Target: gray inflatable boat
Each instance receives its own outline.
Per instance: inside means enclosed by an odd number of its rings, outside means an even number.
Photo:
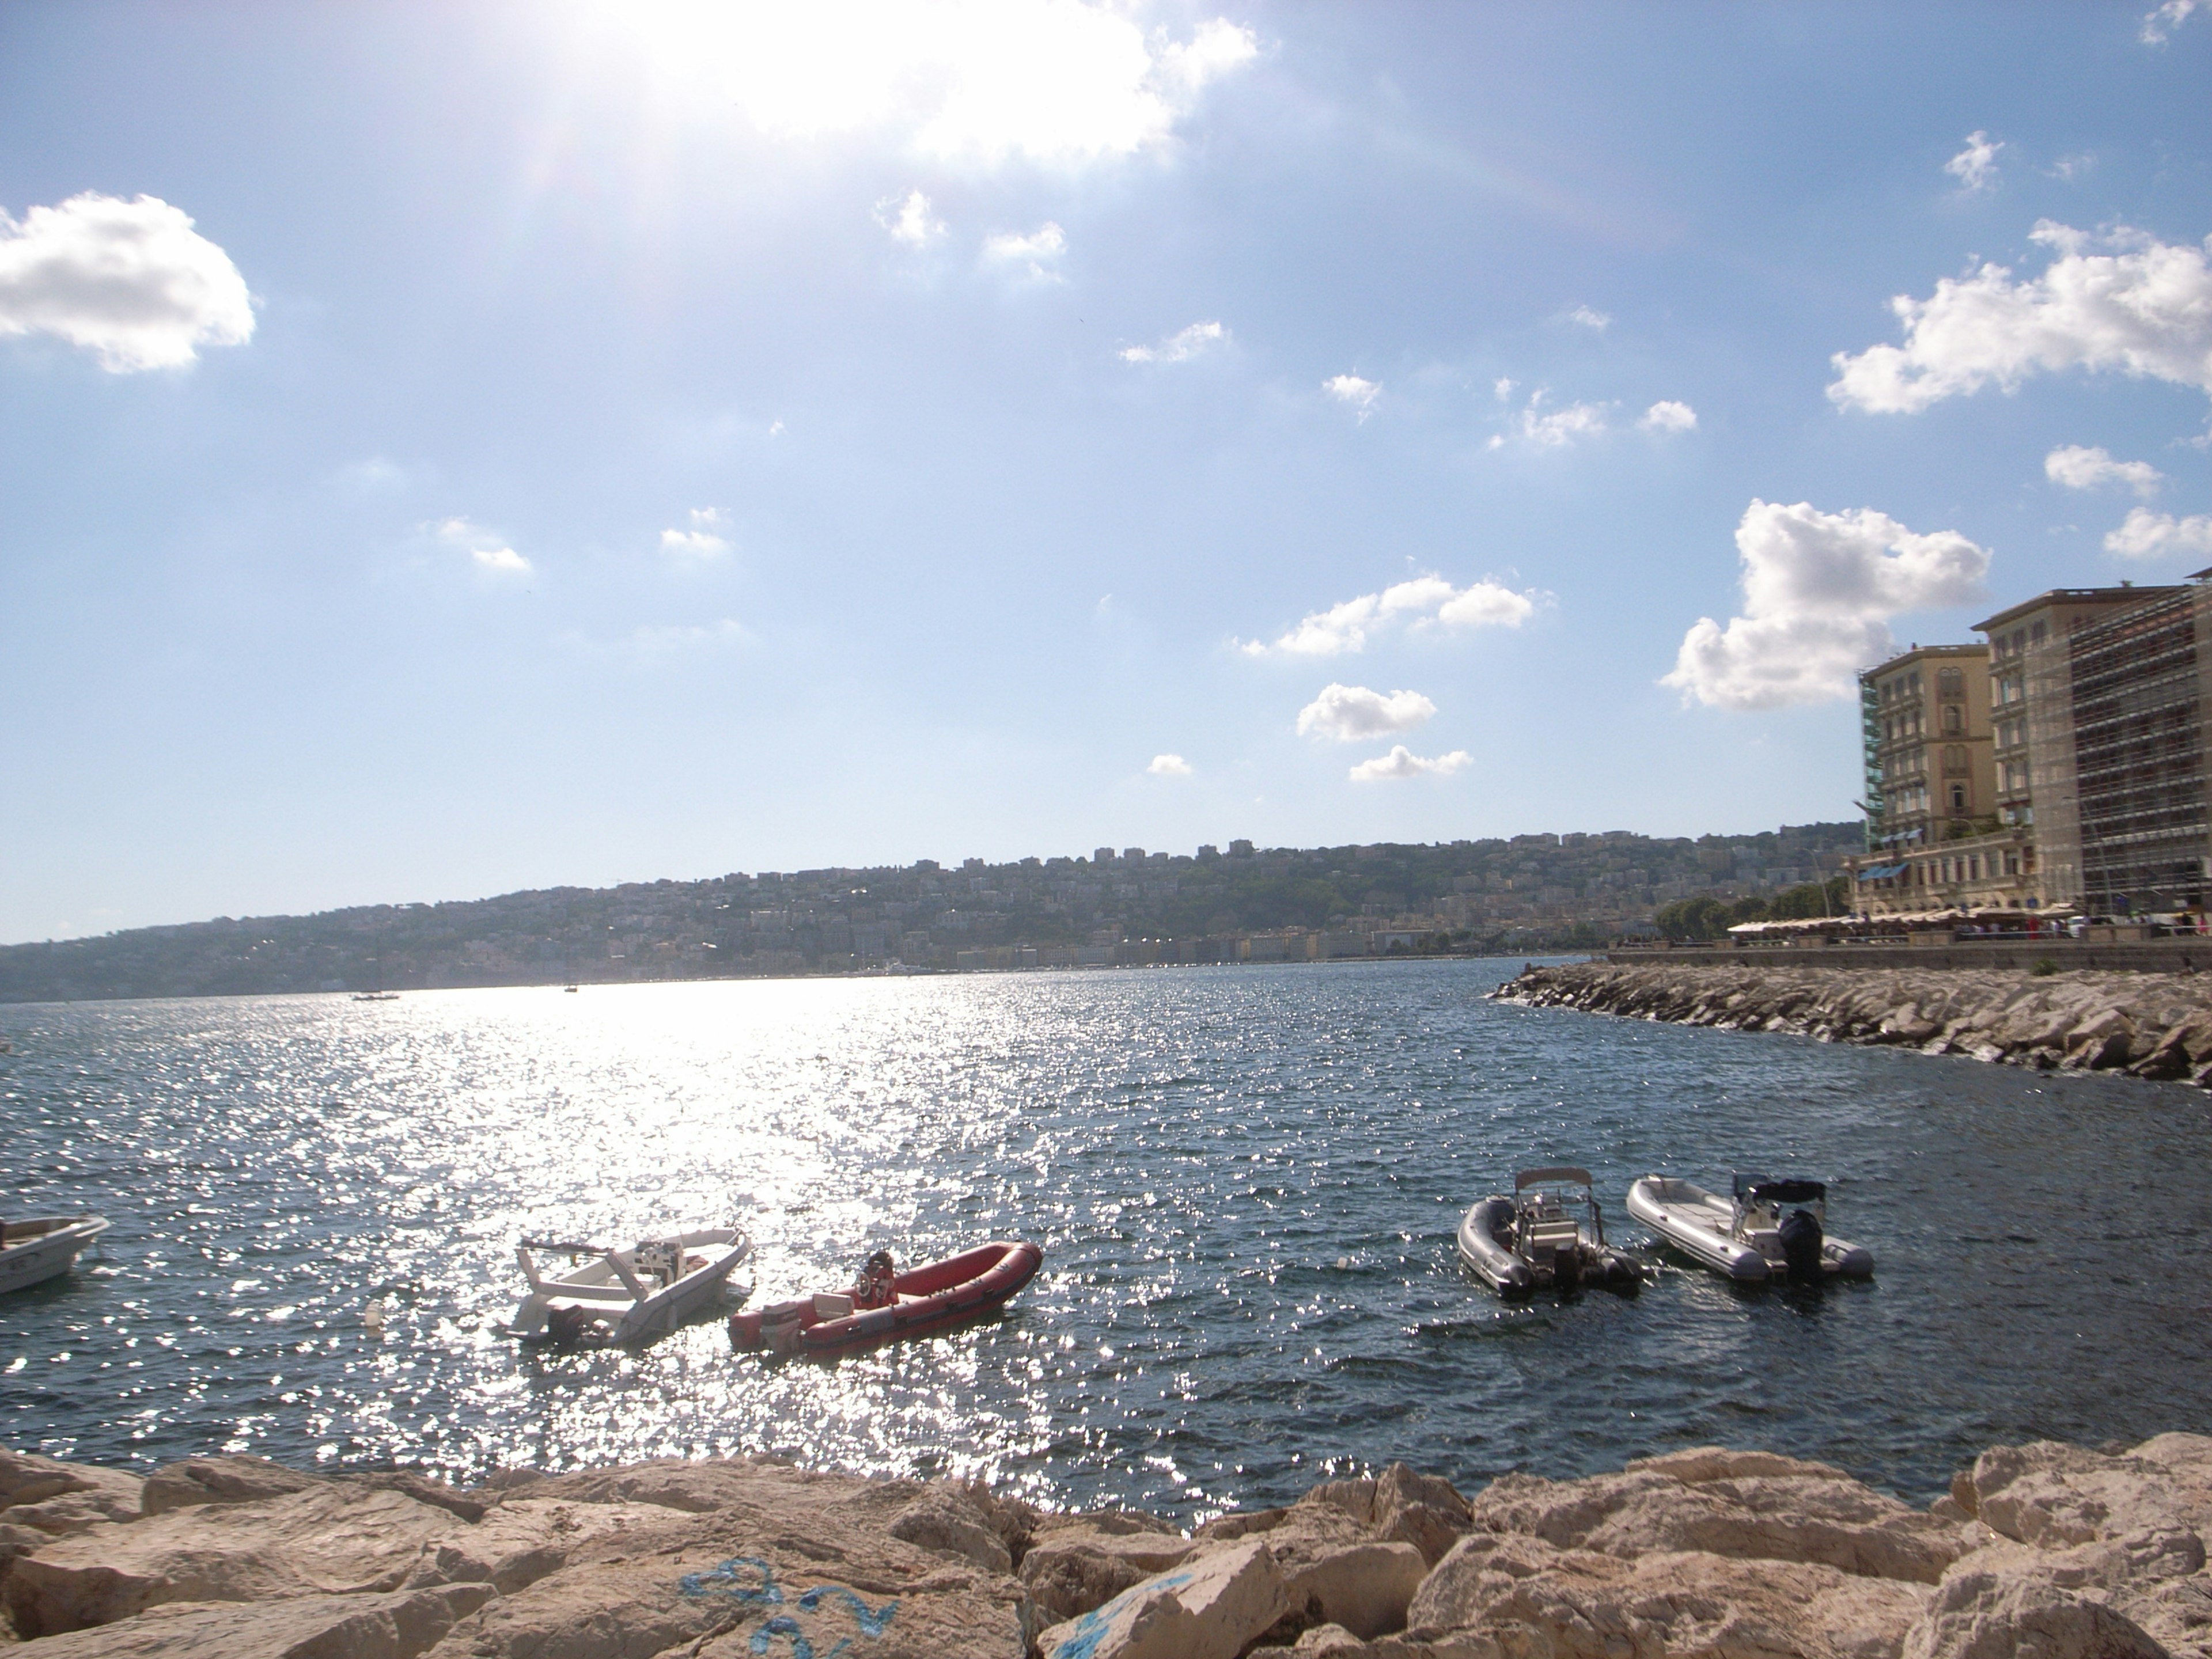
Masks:
[[[1627,1196],[1628,1211],[1668,1244],[1735,1280],[1753,1284],[1783,1277],[1811,1282],[1832,1276],[1862,1278],[1871,1276],[1875,1266],[1870,1251],[1826,1232],[1826,1185],[1814,1180],[1747,1177],[1738,1173],[1733,1182],[1733,1197],[1723,1197],[1683,1180],[1652,1174],[1633,1182]]]
[[[1585,1285],[1632,1291],[1644,1277],[1639,1263],[1607,1246],[1589,1171],[1571,1165],[1523,1170],[1516,1175],[1514,1196],[1493,1195],[1481,1200],[1467,1212],[1458,1231],[1457,1245],[1462,1263],[1504,1295],[1528,1294],[1541,1288],[1567,1291]]]

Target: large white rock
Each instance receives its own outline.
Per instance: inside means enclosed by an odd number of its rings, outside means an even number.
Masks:
[[[1492,1531],[1528,1534],[1563,1548],[1583,1548],[1630,1559],[1650,1552],[1684,1552],[1829,1565],[1856,1575],[1934,1583],[1962,1551],[1955,1527],[1873,1491],[1829,1466],[1760,1453],[1706,1448],[1631,1463],[1621,1474],[1558,1483],[1513,1474],[1494,1482],[1472,1504],[1474,1524]]]
[[[1931,1594],[1920,1585],[1853,1576],[1825,1565],[1767,1559],[1735,1560],[1708,1553],[1652,1552],[1632,1559],[1583,1550],[1560,1550],[1534,1537],[1475,1533],[1463,1540],[1424,1583],[1410,1609],[1405,1647],[1486,1641],[1508,1656],[1551,1655],[1552,1659],[1662,1659],[1662,1656],[1770,1656],[1780,1659],[1893,1659]],[[1388,1638],[1371,1645],[1375,1659],[1388,1652]]]
[[[321,1477],[305,1474],[262,1458],[243,1455],[224,1455],[186,1460],[161,1467],[146,1480],[143,1498],[143,1513],[150,1516],[184,1507],[212,1503],[231,1504],[260,1502],[328,1483]]]
[[[61,1538],[14,1563],[0,1588],[0,1595],[20,1632],[40,1638],[112,1622],[164,1602],[258,1601],[289,1596],[389,1591],[440,1577],[426,1559],[455,1524],[453,1517],[398,1493],[321,1484],[263,1504],[193,1505],[127,1525],[104,1523]]]
[[[1282,1577],[1266,1540],[1252,1539],[1224,1545],[1130,1589],[1101,1607],[1044,1632],[1037,1644],[1045,1659],[1232,1659],[1279,1619],[1289,1605]]]
[[[488,1584],[441,1586],[380,1595],[300,1597],[264,1603],[174,1603],[165,1605],[121,1623],[43,1638],[34,1650],[40,1659],[416,1659],[495,1593]]]
[[[1902,1659],[2173,1659],[2168,1649],[2102,1597],[2064,1588],[2039,1563],[2015,1559],[1990,1561],[1977,1555],[1947,1574],[1927,1614],[1907,1636]]]
[[[1074,1619],[1101,1606],[1142,1581],[1180,1565],[1202,1546],[1147,1516],[1133,1518],[1118,1510],[1070,1518],[1039,1529],[1019,1565],[1019,1579],[1050,1624]]]
[[[25,1526],[44,1532],[76,1531],[94,1520],[124,1521],[137,1519],[142,1510],[143,1480],[125,1472],[68,1463],[36,1454],[16,1452],[0,1447],[0,1514],[9,1524]]]

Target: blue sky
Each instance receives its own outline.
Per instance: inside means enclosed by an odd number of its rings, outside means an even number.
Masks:
[[[172,921],[742,870],[1222,843],[1316,844],[1617,828],[1688,835],[1850,815],[1856,783],[1852,670],[2048,586],[2170,580],[2211,563],[2212,9],[2191,6],[1078,6],[423,5],[360,9],[21,3],[0,11],[0,941]]]

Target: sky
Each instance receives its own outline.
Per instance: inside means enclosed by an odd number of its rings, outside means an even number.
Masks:
[[[198,5],[20,3],[0,21],[0,943],[191,920],[733,872],[1222,845],[1444,841],[1544,830],[1728,833],[1856,814],[1857,669],[2051,586],[2171,581],[2212,564],[2212,4],[1642,6],[971,3]]]

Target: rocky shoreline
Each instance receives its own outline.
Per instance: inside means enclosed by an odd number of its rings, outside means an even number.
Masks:
[[[1188,1534],[1134,1510],[1050,1514],[974,1483],[870,1480],[756,1459],[665,1462],[552,1477],[515,1472],[465,1491],[406,1474],[318,1476],[246,1457],[198,1458],[140,1476],[0,1449],[0,1636],[28,1659],[1601,1659],[1793,1655],[1797,1659],[2212,1658],[2212,1437],[2166,1433],[2127,1450],[2094,1451],[2048,1441],[1986,1450],[1929,1510],[1917,1510],[1826,1465],[1760,1452],[1695,1449],[1632,1462],[1619,1473],[1559,1482],[1509,1474],[1472,1497],[1395,1464],[1378,1478],[1324,1482],[1288,1508],[1223,1516]]]
[[[1921,1052],[2067,1072],[2119,1071],[2136,1077],[2212,1086],[2212,975],[2086,970],[2044,975],[2000,969],[1930,969],[1585,963],[1529,968],[1492,994],[1502,1000],[1739,1030],[1783,1031],[1834,1042],[1914,1048]]]

